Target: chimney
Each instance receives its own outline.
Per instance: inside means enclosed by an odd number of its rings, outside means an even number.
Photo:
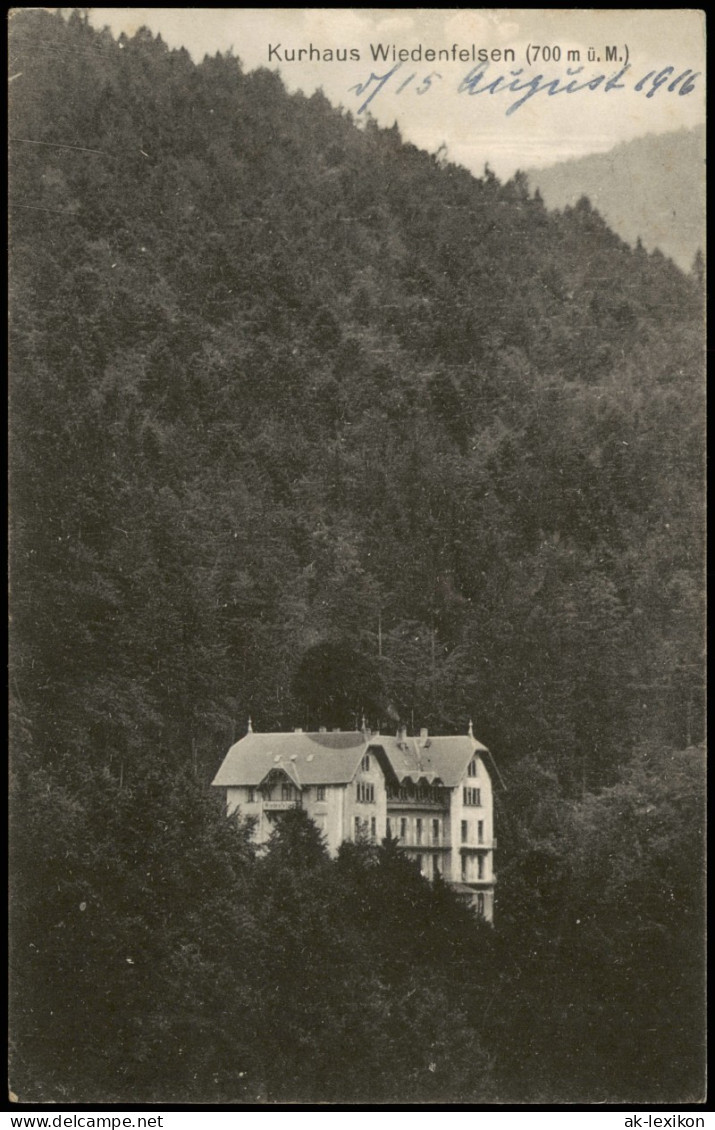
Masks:
[[[320,726],[319,729],[319,733],[325,733],[326,731],[326,727],[324,726]]]
[[[396,735],[398,743],[402,745],[402,744],[406,743],[407,737],[407,729],[405,725],[400,725],[397,730],[397,734]]]
[[[428,728],[421,728],[420,733],[420,739],[423,743],[427,741],[428,737]]]
[[[294,728],[294,733],[303,733],[302,728],[296,727],[298,728]]]
[[[251,733],[253,732],[252,721],[250,715],[248,718],[247,733]]]
[[[468,736],[473,739],[474,739],[473,728],[473,723],[471,719],[470,718],[468,732]]]

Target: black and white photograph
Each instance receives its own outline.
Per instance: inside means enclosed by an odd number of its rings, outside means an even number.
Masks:
[[[10,1109],[176,1109],[286,1108],[703,1109],[705,1105],[705,15],[700,9],[14,8],[9,12]]]

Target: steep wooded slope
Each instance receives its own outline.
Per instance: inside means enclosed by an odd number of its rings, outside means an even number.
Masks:
[[[507,184],[445,164],[370,123],[361,129],[320,97],[289,97],[274,74],[244,74],[233,57],[193,62],[142,31],[130,42],[36,9],[12,16],[11,325],[13,832],[13,1088],[31,1101],[325,1101],[327,1097],[544,1101],[676,1101],[698,1096],[700,1058],[700,798],[697,754],[701,709],[701,288],[661,256],[627,248],[586,201],[553,216],[519,175]],[[501,813],[497,956],[445,890],[430,890],[390,848],[349,850],[333,870],[308,826],[255,861],[243,825],[229,827],[207,797],[205,783],[251,711],[256,728],[354,724],[364,708],[370,723],[405,721],[462,732],[470,715],[510,782]]]
[[[533,750],[568,760],[576,748],[604,768],[624,755],[645,725],[685,739],[685,705],[697,695],[699,642],[700,302],[696,284],[659,256],[629,251],[585,201],[552,216],[517,177],[506,185],[439,162],[369,123],[362,131],[320,97],[289,96],[271,73],[244,74],[235,58],[208,59],[199,67],[143,32],[128,43],[35,11],[15,21],[12,191],[16,628],[15,672],[24,702],[51,744],[82,739],[100,755],[146,734],[187,758],[194,743],[211,763],[249,709],[262,726],[290,723],[307,707],[290,694],[298,659],[311,646],[339,637],[378,662],[385,695],[366,704],[358,687],[343,705],[346,717],[366,706],[374,720],[413,712],[429,725],[460,727],[472,711],[480,734],[511,757]]]

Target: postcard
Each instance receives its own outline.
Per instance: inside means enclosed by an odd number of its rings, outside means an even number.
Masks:
[[[704,1101],[704,554],[705,30],[702,10],[17,8],[10,13],[11,1100],[16,1106],[188,1108],[187,1120],[234,1108],[363,1106],[484,1108],[647,1106],[669,1112]]]

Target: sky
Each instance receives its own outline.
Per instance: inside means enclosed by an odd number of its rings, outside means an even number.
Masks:
[[[433,152],[443,148],[444,157],[481,174],[486,162],[504,180],[518,168],[543,167],[570,158],[607,150],[630,138],[697,125],[705,121],[704,59],[705,43],[704,13],[698,10],[442,9],[412,9],[90,8],[91,23],[131,35],[143,25],[160,34],[170,47],[184,46],[198,62],[207,54],[232,49],[247,71],[263,66],[279,71],[288,89],[309,94],[320,88],[331,102],[356,112],[378,84],[376,78],[359,95],[353,88],[389,71],[395,63],[373,62],[370,45],[383,44],[410,51],[432,49],[515,51],[515,61],[491,60],[482,75],[460,92],[459,88],[479,62],[406,60],[371,100],[368,111],[383,127],[397,123],[405,140]],[[540,87],[557,79],[560,86],[607,76],[597,88],[551,96],[544,88],[510,113],[506,110],[524,94],[499,89],[509,83],[523,83],[541,73]],[[619,63],[605,61],[605,46],[614,47],[630,65],[620,89],[604,90],[605,82],[620,69]],[[320,61],[290,60],[286,53],[312,47],[322,54]],[[636,91],[639,80],[668,68],[665,82],[650,96],[652,78]],[[324,51],[357,51],[360,61],[326,61]],[[667,85],[686,72],[700,72],[689,87],[687,74],[671,92]],[[552,57],[533,63],[534,48],[550,49]],[[492,94],[485,88],[504,76]],[[566,73],[581,65],[578,75]]]

